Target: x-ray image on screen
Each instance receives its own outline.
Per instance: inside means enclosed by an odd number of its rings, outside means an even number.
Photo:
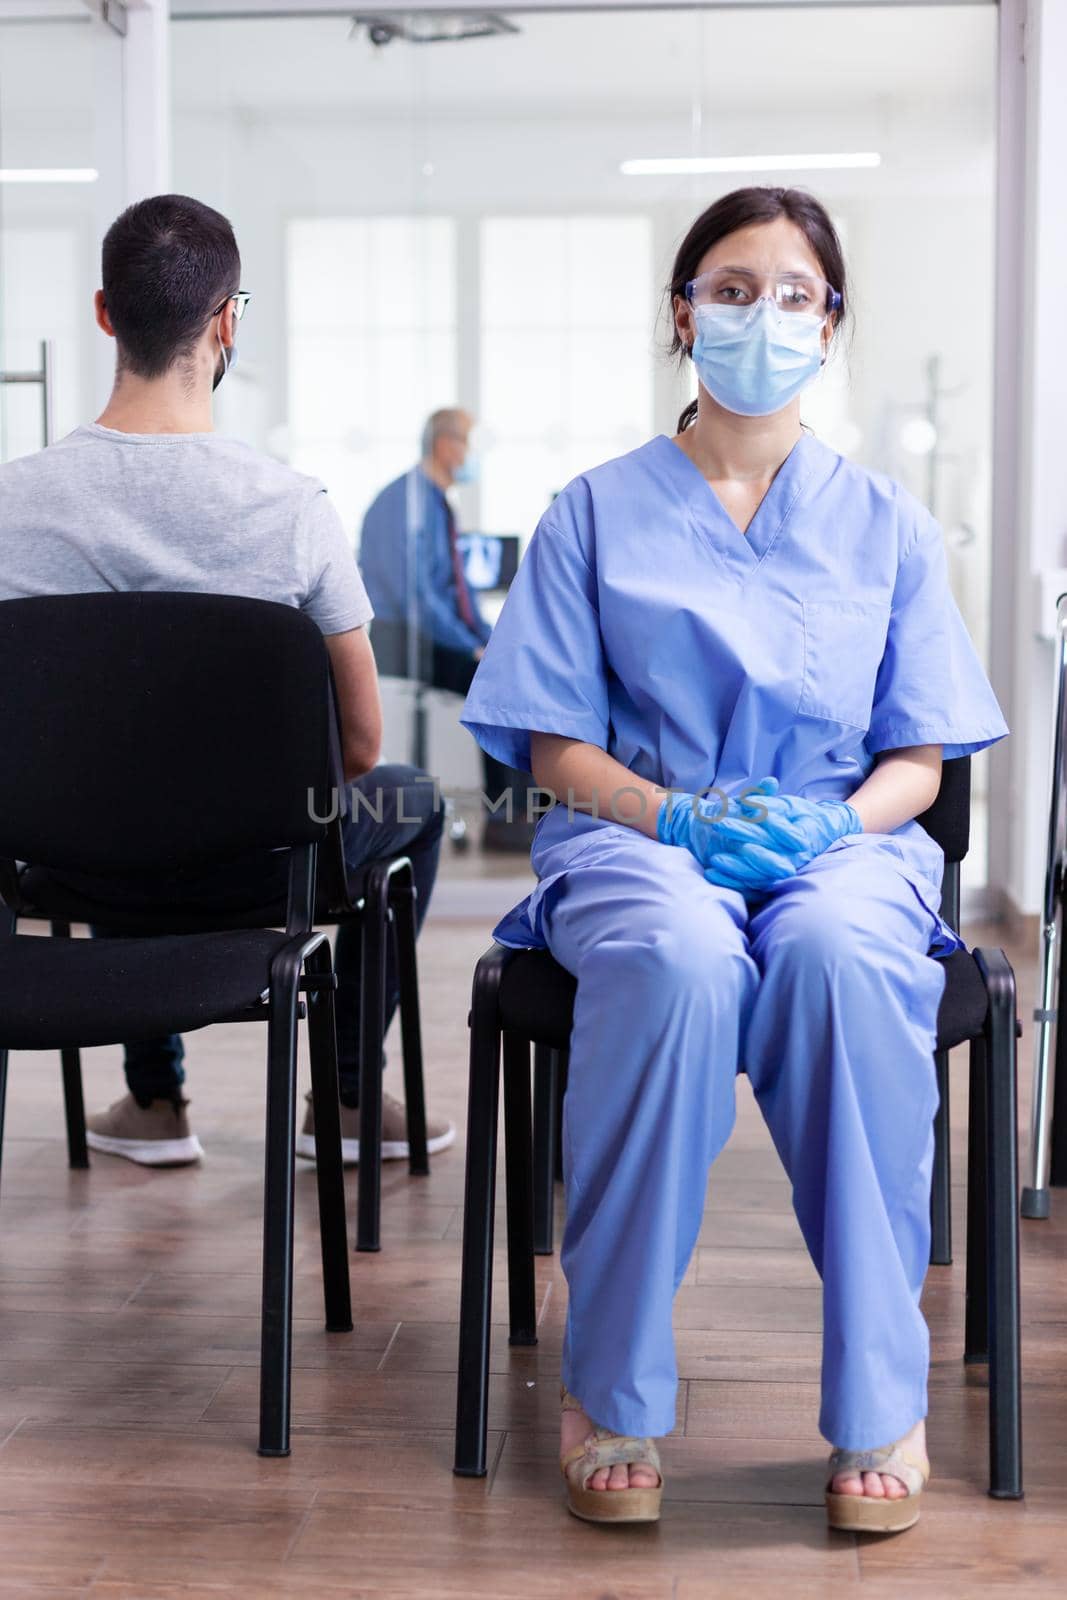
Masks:
[[[519,541],[517,535],[490,535],[465,533],[458,536],[457,544],[462,556],[466,581],[471,588],[478,590],[497,590],[509,587],[517,569],[519,553]]]

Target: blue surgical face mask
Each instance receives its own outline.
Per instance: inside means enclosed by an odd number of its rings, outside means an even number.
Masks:
[[[826,318],[805,312],[781,312],[772,300],[763,298],[754,307],[694,306],[697,336],[690,352],[700,380],[707,392],[727,410],[745,416],[771,415],[785,407],[817,374],[823,362],[821,335]]]
[[[453,471],[453,481],[457,484],[468,484],[476,482],[480,475],[480,459],[474,454],[469,451],[463,463]]]

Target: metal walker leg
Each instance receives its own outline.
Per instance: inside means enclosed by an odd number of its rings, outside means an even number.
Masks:
[[[1051,1097],[1050,1089],[1051,1028],[1067,999],[1067,972],[1061,971],[1056,995],[1059,938],[1057,930],[1064,889],[1064,763],[1067,710],[1067,594],[1059,597],[1057,608],[1057,667],[1054,739],[1042,932],[1042,971],[1038,1005],[1034,1012],[1035,1048],[1031,1119],[1030,1181],[1022,1190],[1021,1213],[1027,1220],[1048,1218],[1050,1207],[1050,1166],[1053,1140],[1062,1151],[1067,1115],[1067,1069],[1057,1074],[1061,1087],[1058,1126],[1050,1128]],[[1061,1043],[1057,1027],[1057,1068],[1061,1052],[1067,1064],[1067,1037]],[[1063,1182],[1067,1175],[1058,1169],[1051,1181]]]

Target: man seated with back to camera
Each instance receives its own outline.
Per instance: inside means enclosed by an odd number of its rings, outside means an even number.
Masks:
[[[379,765],[381,714],[375,663],[366,632],[373,611],[338,514],[321,483],[213,430],[211,394],[235,359],[235,331],[249,297],[240,287],[241,263],[233,231],[224,216],[191,198],[169,194],[144,200],[125,210],[105,236],[95,319],[118,347],[114,388],[102,415],[41,452],[0,466],[0,532],[4,548],[0,598],[106,590],[179,590],[237,595],[289,604],[306,612],[324,634],[336,685],[345,780],[368,796],[344,823],[344,855],[351,870],[401,851],[413,860],[420,925],[433,890],[443,815],[435,785],[411,766]],[[204,1152],[188,1121],[181,1038],[172,1036],[125,1046],[126,1095],[87,1123],[90,1147],[149,1166],[196,1162]],[[284,894],[284,861],[260,855],[236,861],[197,884],[82,878],[66,882],[97,902],[124,907],[182,901],[210,911],[265,904]],[[343,1145],[346,1162],[358,1161],[360,927],[349,923],[336,932],[337,1012]],[[383,1157],[407,1156],[406,1114],[402,1103],[384,1096]],[[455,1139],[451,1123],[428,1117],[428,1149],[441,1150]],[[314,1158],[314,1127],[310,1099],[297,1153]],[[395,1011],[398,985],[390,965],[387,1014]]]

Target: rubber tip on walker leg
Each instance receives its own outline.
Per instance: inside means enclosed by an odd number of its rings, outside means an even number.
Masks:
[[[1050,1215],[1050,1193],[1048,1188],[1042,1189],[1035,1189],[1025,1186],[1022,1191],[1021,1206],[1021,1214],[1023,1218],[1030,1220],[1039,1220],[1048,1219]]]

